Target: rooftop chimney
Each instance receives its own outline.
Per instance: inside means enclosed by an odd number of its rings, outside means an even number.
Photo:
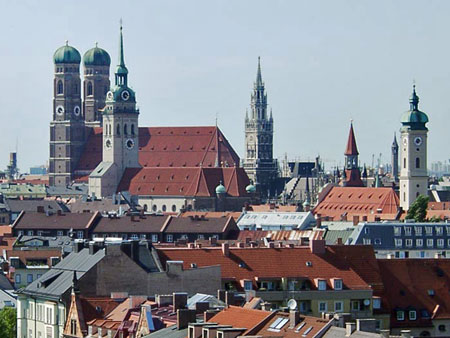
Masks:
[[[299,317],[299,312],[294,310],[290,310],[289,314],[289,318],[290,322],[289,328],[293,329],[299,322],[300,316]]]
[[[354,215],[353,218],[353,225],[356,226],[358,225],[359,221],[359,217],[358,215]]]
[[[238,242],[237,244],[238,248],[244,248],[245,247],[245,243],[243,242]]]
[[[269,247],[267,248],[274,248],[275,247],[275,243],[271,241],[272,242],[268,242],[267,246]]]
[[[343,243],[343,241],[341,237],[337,238],[336,244],[338,245],[342,245]]]
[[[404,338],[411,338],[411,331],[409,330],[401,330],[401,337]]]
[[[172,303],[174,308],[174,312],[178,310],[179,309],[185,309],[187,305],[188,294],[184,292],[174,292],[173,295],[173,301]]]
[[[197,322],[196,321],[196,314],[195,310],[183,309],[178,309],[177,312],[177,329],[179,330],[187,328],[189,323]]]
[[[356,328],[356,323],[352,322],[347,322],[346,325],[346,337],[350,337],[355,330]]]
[[[325,240],[322,240],[314,239],[310,241],[310,249],[313,254],[324,254],[325,252]]]
[[[44,206],[39,205],[38,207],[37,205],[37,212],[40,213],[45,213],[45,211]]]
[[[230,252],[229,251],[229,244],[227,243],[223,243],[222,246],[222,252],[224,256],[228,257]]]

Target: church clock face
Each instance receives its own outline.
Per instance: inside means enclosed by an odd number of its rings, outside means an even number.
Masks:
[[[134,141],[131,139],[127,139],[126,142],[126,146],[130,151],[134,146]]]
[[[417,136],[419,137],[415,137],[414,139],[414,143],[416,146],[420,146],[421,145],[423,141],[421,137]]]
[[[59,115],[63,115],[64,113],[64,107],[61,105],[60,105],[56,107],[56,114]]]
[[[79,117],[81,110],[79,106],[75,106],[74,109],[74,113],[77,117],[78,115]]]
[[[112,144],[110,139],[107,139],[105,143],[106,148],[111,148]]]
[[[130,93],[126,90],[124,90],[121,94],[122,99],[125,101],[127,101],[129,99],[130,95]]]

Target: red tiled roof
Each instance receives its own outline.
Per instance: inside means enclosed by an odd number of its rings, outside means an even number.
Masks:
[[[333,187],[321,202],[313,210],[314,214],[319,214],[323,217],[328,217],[332,220],[340,220],[344,213],[350,221],[352,216],[359,216],[361,221],[362,216],[374,217],[377,216],[383,219],[394,219],[399,207],[399,198],[392,188],[351,187]]]
[[[198,167],[202,165],[204,167],[214,167],[216,164],[220,166],[230,166],[239,165],[240,159],[218,127],[212,126],[206,126],[202,127],[143,127],[139,128],[139,161],[142,167]],[[84,176],[88,174],[101,162],[102,156],[102,128],[94,128],[89,136],[82,154],[75,171],[78,177]]]
[[[348,139],[346,149],[344,155],[357,155],[360,153],[358,153],[356,141],[353,128],[353,124],[351,124]]]
[[[85,322],[87,323],[92,320],[97,319],[102,319],[113,310],[121,303],[116,300],[112,299],[108,297],[90,297],[86,298],[80,297],[81,304]]]
[[[289,313],[277,313],[277,315],[267,322],[264,327],[256,331],[255,335],[265,337],[270,337],[297,338],[302,337],[307,331],[306,337],[314,337],[321,330],[325,328],[330,321],[315,317],[309,316],[300,316],[299,322],[294,328],[290,328],[290,323],[289,321],[281,328],[279,332],[274,332],[273,330],[269,330],[271,325],[276,319],[280,318],[289,319]],[[302,328],[298,330],[299,326]]]
[[[118,187],[118,191],[128,191],[133,195],[157,195],[180,196],[197,196],[210,197],[215,196],[215,188],[222,182],[230,196],[247,196],[246,187],[249,183],[249,179],[243,168],[235,167],[224,167],[216,168],[194,167],[182,168],[178,167],[152,168],[148,167],[146,168],[130,168],[126,170]]]
[[[371,258],[375,259],[372,247],[368,246],[328,246],[324,254],[312,254],[308,247],[285,248],[240,248],[230,247],[229,256],[224,255],[221,248],[188,249],[184,248],[158,248],[158,253],[163,264],[169,260],[183,261],[184,269],[190,269],[192,262],[199,267],[221,265],[222,279],[230,279],[238,282],[245,279],[254,280],[258,277],[276,278],[291,277],[308,279],[313,283],[315,278],[342,278],[345,287],[351,289],[369,289],[368,285],[355,271],[353,265],[360,261],[358,266],[368,265],[366,261]],[[306,262],[311,262],[313,266],[307,266]]]
[[[401,259],[383,260],[378,260],[378,262],[385,289],[383,296],[384,302],[386,300],[391,311],[391,327],[427,326],[431,324],[431,319],[450,319],[450,295],[449,291],[450,279],[450,261],[446,259]],[[405,311],[405,320],[401,321],[397,321],[396,310],[401,310]],[[407,311],[416,310],[417,314],[417,320],[409,320]],[[426,318],[422,317],[422,310],[426,310],[430,317]],[[433,295],[428,294],[432,291]]]
[[[6,255],[8,260],[12,257],[18,257],[21,262],[25,265],[27,265],[27,259],[44,259],[47,261],[47,265],[51,267],[50,257],[61,257],[61,249],[37,249],[35,250],[7,250]]]
[[[235,306],[231,306],[226,308],[211,318],[208,322],[216,323],[220,325],[231,325],[235,328],[244,328],[248,329],[243,333],[245,334],[252,333],[257,326],[268,320],[274,316],[276,312],[262,311],[263,310],[247,309]]]

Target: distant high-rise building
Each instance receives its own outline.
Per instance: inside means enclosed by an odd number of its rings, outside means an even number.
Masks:
[[[273,158],[273,121],[272,112],[268,116],[267,105],[267,95],[265,91],[265,86],[262,80],[260,58],[258,58],[258,66],[256,79],[251,97],[251,111],[250,116],[246,112],[245,123],[245,148],[246,150],[244,162],[244,168],[250,178],[254,183],[257,189],[262,195],[266,195],[271,184],[278,176],[278,165],[276,159]]]
[[[429,121],[427,115],[418,109],[419,100],[414,85],[412,94],[410,100],[410,109],[404,113],[401,119],[402,126],[401,131],[401,141],[402,153],[401,151],[402,164],[400,174],[400,205],[404,210],[408,210],[411,205],[419,195],[427,195],[428,191],[427,156],[427,136],[428,130],[425,124]]]

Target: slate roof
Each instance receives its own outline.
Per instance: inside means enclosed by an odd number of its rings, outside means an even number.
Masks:
[[[27,212],[23,211],[14,222],[12,226],[14,230],[29,229],[43,229],[45,230],[68,229],[80,230],[89,229],[93,224],[94,219],[99,216],[99,213],[62,213],[61,215],[36,212]]]
[[[165,233],[212,233],[216,234],[218,233],[222,233],[228,230],[233,230],[237,232],[239,231],[232,217],[224,218],[198,219],[184,218],[180,218],[169,216],[170,218],[164,230]]]
[[[246,279],[254,281],[258,278],[277,278],[288,277],[309,279],[314,286],[314,278],[321,278],[328,279],[335,278],[342,278],[345,289],[369,289],[369,284],[358,274],[363,274],[365,279],[369,281],[377,280],[376,260],[372,248],[368,246],[327,246],[324,254],[312,254],[309,247],[281,248],[242,248],[230,247],[228,256],[224,255],[221,248],[158,248],[157,252],[163,265],[170,260],[183,261],[183,269],[190,269],[193,262],[199,267],[217,265],[221,266],[222,279],[232,280],[238,282]],[[312,266],[307,266],[306,262],[311,262]],[[331,288],[331,282],[328,280],[329,288]]]
[[[25,211],[36,212],[38,207],[42,206],[45,212],[49,211],[56,212],[59,210],[65,212],[69,211],[67,207],[62,203],[53,200],[35,199],[26,199],[22,200],[18,199],[6,199],[5,202],[11,212],[16,212]]]
[[[204,167],[214,167],[216,163],[231,167],[240,163],[240,159],[218,127],[212,126],[207,126],[203,127],[143,127],[139,128],[139,162],[143,168],[152,167],[198,167],[201,165]],[[89,173],[101,162],[102,156],[102,128],[94,128],[89,136],[83,153],[78,163],[76,171],[80,177]]]
[[[373,221],[376,216],[382,219],[394,220],[397,214],[399,205],[399,198],[392,188],[351,187],[333,187],[321,202],[313,210],[314,214],[329,218],[332,220],[340,220],[342,215],[346,215],[347,219],[351,220],[353,216],[359,216],[361,221],[363,216],[367,216],[369,221]]]
[[[20,290],[20,293],[38,296],[47,297],[51,299],[58,299],[71,288],[73,279],[74,271],[76,271],[76,276],[78,280],[101,260],[105,257],[105,248],[99,250],[94,254],[89,254],[89,249],[86,248],[77,253],[74,252],[70,254],[54,267],[48,271],[40,278],[34,281],[24,289]]]
[[[164,224],[166,223],[169,216],[146,215],[141,217],[137,216],[130,216],[112,217],[102,216],[99,220],[93,232],[96,233],[111,233],[115,232],[120,233],[156,233],[160,232]]]
[[[225,186],[227,194],[231,196],[248,196],[245,188],[250,182],[248,177],[243,168],[233,167],[207,168],[209,167],[149,167],[145,168],[130,168],[126,169],[119,185],[117,191],[128,191],[131,195],[176,196],[187,196],[210,197],[216,196],[215,189],[221,182]]]
[[[165,338],[184,338],[188,336],[188,328],[183,329],[179,330],[178,329],[176,325],[173,325],[166,328],[159,330],[148,335],[144,336],[144,338],[160,338],[158,337]]]

